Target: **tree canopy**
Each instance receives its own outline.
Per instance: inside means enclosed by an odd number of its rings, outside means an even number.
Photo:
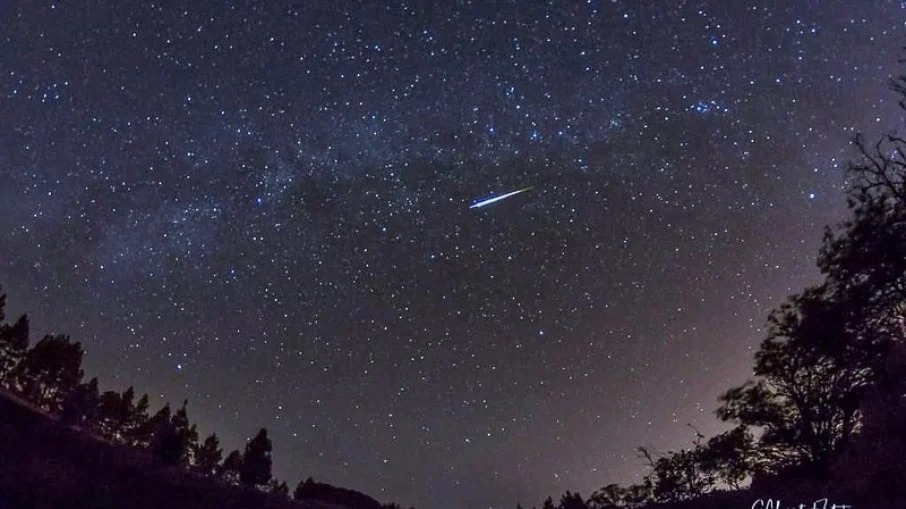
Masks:
[[[247,443],[239,470],[239,479],[242,484],[247,485],[266,485],[271,478],[271,470],[272,462],[271,457],[272,445],[265,428],[261,428],[254,438]]]

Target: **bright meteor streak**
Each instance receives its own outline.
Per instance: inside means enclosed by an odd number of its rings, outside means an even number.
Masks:
[[[525,188],[515,191],[498,196],[480,200],[472,204],[469,208],[472,209],[476,208],[480,208],[505,199],[524,192],[534,189],[534,186],[530,186]]]

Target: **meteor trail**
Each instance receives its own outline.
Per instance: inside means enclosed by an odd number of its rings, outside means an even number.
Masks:
[[[505,199],[521,193],[527,191],[534,189],[534,186],[530,186],[525,188],[515,191],[498,196],[484,199],[477,201],[470,206],[470,209],[480,208]]]

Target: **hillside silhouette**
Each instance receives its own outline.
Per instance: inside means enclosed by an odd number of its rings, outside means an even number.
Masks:
[[[300,483],[291,495],[286,484],[271,481],[269,460],[263,476],[270,482],[264,485],[234,482],[240,475],[232,476],[222,462],[214,462],[210,472],[178,463],[170,453],[107,439],[81,419],[82,428],[72,424],[65,413],[54,414],[5,388],[0,391],[0,509],[39,508],[106,508],[167,509],[190,508],[335,509],[400,509],[397,504],[382,504],[365,494],[308,479]],[[192,466],[203,464],[203,454],[195,454]],[[4,339],[9,339],[9,326],[0,329]],[[204,451],[203,444],[195,450]]]

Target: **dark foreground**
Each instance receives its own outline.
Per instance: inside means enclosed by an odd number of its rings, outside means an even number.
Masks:
[[[203,477],[160,462],[145,451],[123,445],[111,444],[79,430],[64,426],[28,404],[4,393],[0,393],[0,509],[184,509],[229,509],[250,508],[273,509],[373,509],[381,507],[370,497],[356,493],[362,503],[341,504],[325,500],[292,501],[253,489],[226,484],[218,479]],[[754,488],[732,492],[716,491],[697,499],[669,504],[649,504],[646,509],[906,509],[906,473],[906,457],[896,453],[869,466],[864,458],[853,458],[853,463],[843,468],[851,477],[847,479],[833,478],[820,482],[797,479],[794,472],[782,477],[760,480]],[[332,493],[355,493],[320,484]],[[886,473],[881,483],[876,474],[879,467]]]
[[[163,464],[144,451],[126,446],[107,443],[81,431],[63,426],[22,402],[0,393],[0,509],[64,509],[180,509],[184,508],[211,509],[255,508],[270,509],[365,509],[357,507],[316,501],[294,502],[248,488],[228,485],[218,480],[197,476],[180,468]]]

